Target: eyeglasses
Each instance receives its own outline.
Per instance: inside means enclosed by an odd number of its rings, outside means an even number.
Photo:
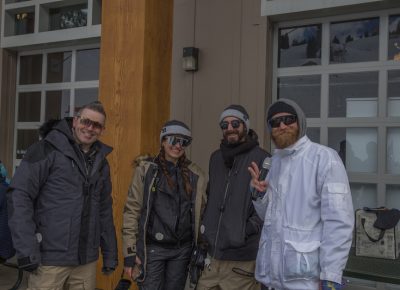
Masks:
[[[78,116],[78,117],[80,120],[80,124],[86,127],[88,127],[92,126],[92,128],[96,130],[100,130],[104,129],[104,125],[99,122],[91,120],[91,119]]]
[[[190,139],[192,138],[185,138],[177,136],[169,135],[171,136],[167,136],[166,139],[168,143],[168,144],[173,145],[179,144],[182,147],[186,147],[190,145],[192,140]]]
[[[232,128],[236,129],[239,128],[242,122],[243,121],[237,120],[233,120],[229,122],[227,121],[221,121],[220,123],[220,127],[223,131],[224,130],[228,129],[230,123],[232,127]]]
[[[279,127],[282,122],[287,126],[292,124],[296,122],[297,120],[297,116],[295,115],[284,115],[286,116],[282,116],[271,119],[268,121],[269,125],[271,128],[275,128]]]

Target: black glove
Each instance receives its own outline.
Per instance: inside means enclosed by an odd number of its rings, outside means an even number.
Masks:
[[[19,268],[25,271],[30,272],[34,272],[39,266],[39,264],[37,263],[33,263],[31,262],[29,257],[26,257],[18,259],[18,264]]]
[[[108,275],[112,274],[115,270],[115,268],[107,267],[103,267],[102,269],[102,273],[106,275]]]

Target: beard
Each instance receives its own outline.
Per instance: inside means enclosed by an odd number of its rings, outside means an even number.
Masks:
[[[244,130],[232,129],[234,130],[225,131],[223,135],[223,137],[226,143],[229,144],[236,144],[241,142],[245,139],[246,133],[246,131]]]
[[[298,138],[299,130],[298,128],[288,128],[283,131],[279,131],[275,132],[272,133],[272,139],[278,149],[283,149],[292,145],[297,142]]]

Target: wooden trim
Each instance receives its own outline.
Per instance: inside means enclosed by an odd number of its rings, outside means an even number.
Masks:
[[[16,80],[17,58],[16,53],[3,48],[1,51],[1,79],[0,112],[0,159],[5,165],[11,177],[13,170],[13,151],[14,129],[15,111],[16,89]]]
[[[100,77],[99,98],[105,106],[107,114],[106,132],[102,139],[107,144],[111,145],[115,149],[109,158],[113,185],[114,218],[119,244],[119,267],[112,276],[103,276],[100,271],[102,264],[101,258],[98,264],[97,287],[101,289],[114,289],[120,277],[123,265],[121,236],[122,214],[128,188],[132,174],[132,162],[136,156],[145,153],[156,154],[159,149],[159,134],[161,126],[169,118],[171,68],[173,0],[168,0],[115,0],[111,1],[103,1],[101,49],[100,62]]]

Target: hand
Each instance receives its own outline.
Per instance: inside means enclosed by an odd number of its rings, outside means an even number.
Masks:
[[[136,280],[142,273],[142,268],[141,263],[142,265],[140,258],[136,256],[135,260],[135,264],[134,267],[124,267],[124,274],[129,277],[133,280]]]
[[[339,283],[337,283],[330,281],[325,280],[321,280],[320,283],[320,290],[339,290],[343,289],[343,285]]]
[[[259,192],[266,192],[268,184],[265,180],[260,181],[259,179],[260,171],[257,164],[255,162],[251,162],[250,167],[249,165],[248,169],[251,175],[251,180],[250,185],[254,188]]]
[[[106,275],[109,275],[113,273],[115,269],[116,268],[107,267],[103,267],[102,269],[102,273]]]

